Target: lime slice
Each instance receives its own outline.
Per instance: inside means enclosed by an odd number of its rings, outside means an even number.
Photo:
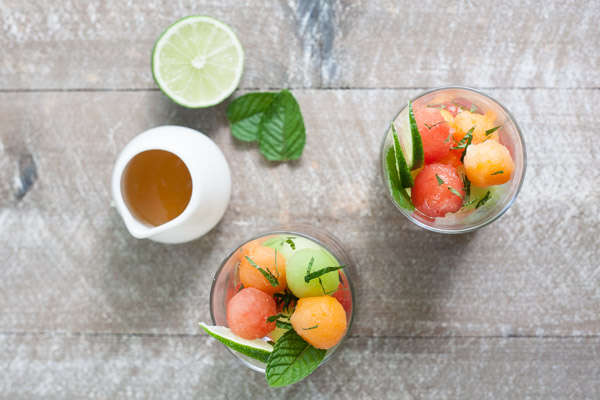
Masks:
[[[391,126],[393,137],[393,146],[395,150],[397,171],[398,171],[400,180],[401,186],[405,188],[412,187],[414,183],[409,167],[404,157],[402,148],[400,144],[398,135],[394,124],[392,122]]]
[[[215,338],[233,350],[264,363],[266,363],[273,350],[273,346],[266,342],[260,339],[250,340],[244,339],[232,333],[232,332],[229,328],[222,326],[209,326],[201,322],[199,325],[211,336]]]
[[[402,208],[410,210],[414,210],[415,208],[410,197],[406,191],[401,185],[399,176],[396,165],[396,154],[393,146],[388,149],[388,152],[386,158],[386,169],[388,177],[388,184],[394,201]]]
[[[222,22],[207,16],[190,16],[177,21],[164,32],[155,43],[152,56],[152,72],[155,81],[163,92],[176,103],[189,108],[197,108],[213,106],[223,101],[237,88],[243,71],[244,56],[240,42],[232,29]]]
[[[423,165],[424,159],[424,153],[421,135],[420,135],[414,115],[411,103],[409,99],[408,106],[408,114],[406,118],[403,117],[401,129],[399,136],[399,140],[402,150],[403,155],[410,170],[414,170],[419,168]]]

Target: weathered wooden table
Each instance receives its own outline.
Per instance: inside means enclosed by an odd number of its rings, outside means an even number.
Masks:
[[[600,180],[598,127],[600,123],[600,5],[597,1],[511,2],[433,1],[221,1],[210,3],[194,1],[38,1],[0,0],[0,397],[8,399],[51,398],[292,398],[476,398],[600,398]],[[270,389],[261,375],[240,366],[224,347],[201,332],[197,321],[209,321],[208,294],[214,271],[228,251],[245,237],[287,222],[310,223],[330,230],[345,243],[358,266],[358,311],[350,339],[336,357],[303,382],[284,389]],[[505,216],[475,233],[455,236],[430,233],[415,226],[398,213],[385,194],[378,168],[379,146],[388,121],[408,98],[430,87],[450,84],[472,86],[490,93],[511,110],[522,127],[528,147],[528,172],[521,194]],[[300,162],[268,164],[253,146],[232,139],[224,112],[228,102],[202,111],[179,108],[156,89],[150,70],[150,55],[155,38],[173,21],[189,14],[207,14],[225,21],[237,32],[245,49],[246,69],[237,96],[249,91],[291,88],[304,113],[308,142]],[[209,135],[223,150],[233,170],[233,197],[223,221],[205,237],[184,245],[166,245],[132,239],[111,204],[109,185],[112,166],[121,148],[139,132],[165,123],[192,127]]]

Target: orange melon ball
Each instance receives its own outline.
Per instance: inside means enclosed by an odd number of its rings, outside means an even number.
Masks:
[[[314,347],[322,349],[328,349],[337,345],[344,335],[347,326],[346,313],[343,307],[338,300],[330,296],[300,298],[290,320],[294,330],[305,340]]]
[[[464,160],[464,164],[468,178],[474,186],[480,187],[484,187],[503,184],[509,181],[513,172],[515,167],[510,153],[507,148],[498,142],[490,140],[479,144],[468,146]]]
[[[258,246],[251,249],[243,256],[239,268],[240,279],[244,287],[252,287],[271,295],[275,293],[283,291],[287,287],[286,274],[286,261],[283,255],[271,248],[262,246]],[[277,279],[278,285],[274,286],[270,283],[256,267],[252,265],[245,256],[251,259],[257,265],[265,271],[270,271],[273,276]]]
[[[485,134],[486,131],[494,128],[495,114],[491,111],[485,114],[486,115],[472,113],[469,111],[463,111],[457,115],[451,123],[452,127],[454,128],[454,132],[453,136],[456,142],[459,142],[466,134],[470,129],[474,127],[472,144],[478,144],[488,140],[498,140],[498,130],[489,135],[489,136]]]

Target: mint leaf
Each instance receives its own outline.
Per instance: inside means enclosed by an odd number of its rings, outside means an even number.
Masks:
[[[345,266],[333,266],[329,267],[326,267],[319,270],[311,273],[307,272],[307,274],[304,278],[305,282],[308,283],[313,279],[315,279],[330,272],[336,271],[340,269],[347,267]]]
[[[394,148],[393,146],[388,149],[388,152],[386,158],[386,166],[388,181],[392,195],[393,200],[402,208],[412,211],[415,209],[410,197],[404,188],[401,186],[400,181],[399,174],[396,167],[396,157]]]
[[[270,270],[266,270],[257,265],[254,261],[247,256],[245,256],[245,257],[251,265],[259,271],[271,285],[271,286],[275,287],[279,285],[278,279]]]
[[[483,206],[486,202],[490,200],[491,196],[491,192],[489,191],[488,190],[486,194],[483,198],[478,201],[475,208],[477,209],[481,206]]]
[[[270,92],[258,92],[244,95],[236,99],[230,103],[226,111],[226,115],[230,122],[231,133],[238,139],[247,142],[257,141],[259,137],[259,126],[264,113],[275,98],[277,94]]]
[[[485,135],[488,136],[495,132],[497,130],[501,128],[501,124],[500,126],[497,126],[491,129],[485,131]]]
[[[325,356],[327,350],[321,349],[317,349],[309,344],[303,339],[293,330],[289,330],[275,344],[273,351],[269,357],[265,371],[267,381],[271,387],[281,387],[289,385],[304,379],[318,367]]]
[[[284,161],[296,159],[301,156],[306,140],[304,123],[300,108],[296,100],[290,92],[284,89],[276,95],[274,99],[269,105],[262,117],[259,128],[259,149],[265,158],[271,161]]]
[[[438,183],[438,186],[442,185],[443,183],[444,185],[444,181],[436,174],[435,176]]]

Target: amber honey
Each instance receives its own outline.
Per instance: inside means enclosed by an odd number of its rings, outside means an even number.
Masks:
[[[122,176],[121,187],[125,203],[133,216],[141,222],[154,226],[158,226],[172,220],[181,214],[186,208],[190,200],[192,191],[192,181],[190,173],[184,162],[177,156],[171,152],[160,150],[150,150],[140,153],[131,159],[125,168]]]

